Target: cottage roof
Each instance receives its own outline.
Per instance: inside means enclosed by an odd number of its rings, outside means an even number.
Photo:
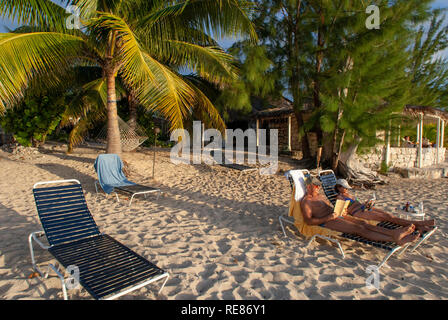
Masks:
[[[269,107],[265,108],[258,108],[254,104],[254,115],[258,118],[266,118],[286,116],[294,113],[292,101],[285,97],[275,100],[268,100]],[[304,108],[306,110],[310,107],[310,103],[305,103]]]
[[[263,108],[257,105],[258,101],[254,102],[254,114],[257,118],[278,117],[289,115],[294,113],[292,101],[284,97],[278,100],[268,101],[269,105],[267,108]],[[427,106],[406,105],[402,113],[414,117],[418,117],[421,112],[425,116],[439,118],[448,122],[448,112],[443,110]],[[311,104],[310,103],[306,103],[303,109],[307,110]]]
[[[418,117],[420,113],[421,114],[425,116],[433,117],[435,118],[439,118],[443,120],[448,121],[448,112],[443,110],[427,106],[422,106],[408,105],[404,108],[403,112],[404,114],[409,115],[414,117]]]

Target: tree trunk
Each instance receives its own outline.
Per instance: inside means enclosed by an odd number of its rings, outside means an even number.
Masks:
[[[332,155],[332,133],[328,133],[322,132],[322,136],[320,146],[318,146],[322,149],[321,154],[321,159],[320,163],[322,168],[325,167],[330,167],[333,153]]]
[[[321,72],[323,61],[324,56],[323,49],[324,44],[323,33],[323,26],[325,22],[325,18],[322,12],[322,8],[320,8],[319,15],[320,19],[320,23],[317,30],[317,46],[316,57],[315,74],[313,78],[313,95],[314,111],[318,113],[321,107],[320,92],[320,81],[319,76]],[[326,158],[327,153],[325,149],[324,144],[324,134],[319,121],[314,125],[314,130],[317,136],[318,147],[324,147],[323,154],[322,152],[323,157],[321,160],[324,162],[329,159]]]
[[[332,153],[332,170],[335,171],[338,167],[339,162],[346,131],[344,129],[338,145],[337,141],[339,134],[340,124],[344,111],[341,107],[342,100],[340,101],[338,109],[337,117],[336,126],[335,130],[333,134]],[[353,64],[354,62],[350,55],[347,58],[346,64],[344,68],[344,72],[346,72],[353,69]],[[341,97],[342,93],[346,99],[348,95],[348,89],[347,87],[342,90],[340,88],[338,91],[338,95],[341,100]],[[356,92],[353,96],[353,102],[354,104],[357,95]]]
[[[115,76],[115,72],[109,69],[105,71],[107,83],[107,140],[106,153],[113,153],[121,155],[122,151],[120,138],[120,134],[118,122],[117,106],[116,101]]]
[[[344,141],[346,131],[344,129],[340,139],[338,148],[336,150],[337,145],[337,141],[338,128],[335,132],[335,134],[333,146],[334,147],[333,151],[332,166],[332,170],[335,171],[337,170],[340,158],[340,155],[342,151],[342,148]]]
[[[298,0],[295,15],[291,14],[289,17],[289,21],[286,33],[288,38],[287,39],[288,63],[287,67],[291,72],[289,79],[290,88],[293,98],[293,109],[300,130],[304,127],[303,110],[303,103],[301,98],[300,79],[301,69],[300,71],[301,63],[299,57],[301,49],[299,41],[302,41],[300,29],[301,25],[300,21],[301,17],[301,9],[302,1]],[[307,134],[304,130],[304,134],[301,138],[302,159],[306,159],[311,158],[310,146],[308,140]]]
[[[346,179],[350,181],[354,185],[371,188],[378,184],[385,184],[385,180],[380,178],[376,172],[370,169],[363,166],[363,164],[356,159],[355,156],[359,143],[352,143],[346,151],[341,153],[339,159],[338,166],[338,170],[341,175]]]
[[[128,122],[130,129],[135,130],[137,125],[137,101],[132,91],[130,89],[128,96],[129,116],[129,122]]]
[[[306,159],[307,158],[311,158],[311,154],[310,147],[308,140],[307,133],[305,132],[301,139],[302,158]],[[299,128],[303,128],[304,124],[303,116],[301,111],[295,111],[295,114],[298,125]]]
[[[340,123],[343,113],[343,111],[340,105],[338,109],[338,114],[336,123],[336,127],[333,133],[332,146],[331,145],[332,151],[332,170],[334,171],[337,169],[340,155],[344,141],[345,135],[345,131],[344,129],[338,145],[339,127]]]

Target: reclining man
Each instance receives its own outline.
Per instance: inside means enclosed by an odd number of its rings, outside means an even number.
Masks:
[[[419,233],[414,233],[416,225],[411,225],[392,230],[372,225],[368,223],[350,216],[343,212],[341,216],[334,212],[333,207],[328,201],[320,192],[321,183],[317,178],[313,177],[306,180],[306,194],[301,202],[301,206],[304,222],[309,225],[317,225],[340,232],[354,234],[373,241],[395,242],[399,245],[414,241],[419,238]]]

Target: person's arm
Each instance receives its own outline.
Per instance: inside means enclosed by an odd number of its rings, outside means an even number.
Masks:
[[[335,219],[339,216],[334,212],[333,213],[321,218],[315,218],[313,217],[311,208],[306,200],[305,200],[301,202],[301,205],[302,213],[304,220],[304,222],[309,225],[319,225]]]

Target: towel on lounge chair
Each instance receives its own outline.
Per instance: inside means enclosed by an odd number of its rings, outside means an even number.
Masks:
[[[294,195],[296,194],[295,189],[291,197],[289,212],[289,216],[294,217],[294,224],[299,232],[303,235],[308,238],[313,236],[317,234],[324,236],[336,236],[342,233],[330,229],[318,226],[311,225],[305,224],[301,208],[300,201],[296,201]]]
[[[120,158],[117,154],[100,154],[95,161],[94,167],[98,175],[98,179],[101,186],[104,191],[108,194],[114,191],[114,187],[130,186],[135,184],[127,179],[122,170],[123,166],[122,160]]]
[[[301,186],[298,188],[292,188],[296,190],[293,193],[295,201],[300,201],[305,196],[306,192],[305,181],[305,177],[302,171],[298,170],[291,170],[286,173],[289,174],[293,181],[295,186]]]

